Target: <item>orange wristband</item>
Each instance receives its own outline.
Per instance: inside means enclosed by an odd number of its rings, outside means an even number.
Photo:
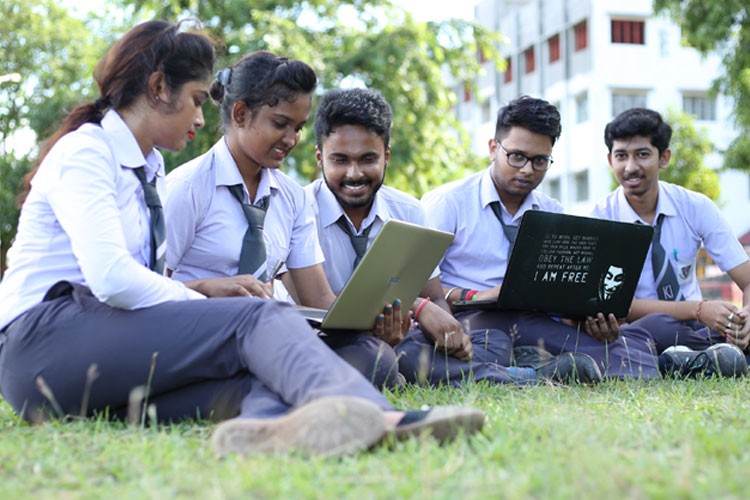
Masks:
[[[699,303],[696,308],[695,315],[695,319],[697,323],[702,323],[701,318],[701,310],[704,303],[707,302],[707,299],[703,299]]]
[[[419,316],[420,314],[428,302],[430,302],[430,298],[428,296],[427,298],[423,298],[422,300],[416,309],[414,315],[414,320],[418,322]]]

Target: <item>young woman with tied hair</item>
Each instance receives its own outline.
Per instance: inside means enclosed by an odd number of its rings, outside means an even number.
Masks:
[[[167,263],[173,278],[181,281],[241,275],[256,296],[267,299],[273,294],[269,282],[278,275],[299,304],[328,310],[336,298],[327,280],[322,264],[324,257],[319,244],[315,218],[310,199],[298,182],[279,170],[284,160],[297,145],[303,127],[307,123],[317,79],[315,72],[307,63],[278,56],[265,50],[247,54],[234,64],[219,71],[210,91],[211,97],[219,104],[224,134],[208,152],[171,172],[167,177],[167,194],[165,212],[169,221]],[[323,341],[378,388],[397,384],[399,374],[396,353],[386,341],[393,333],[398,343],[400,310],[391,310],[389,319],[383,313],[378,320],[372,318],[381,331],[369,332],[346,331],[323,336]],[[262,241],[245,243],[249,229],[248,210],[253,210],[263,218]],[[283,262],[282,272],[273,271]]]
[[[147,386],[147,399],[161,422],[200,417],[220,419],[235,416],[215,429],[213,443],[217,454],[297,450],[304,453],[330,455],[349,453],[371,446],[388,433],[401,435],[432,428],[439,437],[451,437],[457,428],[478,429],[484,417],[479,411],[439,407],[429,412],[396,412],[384,397],[322,343],[302,318],[282,303],[238,297],[221,297],[245,281],[237,277],[181,283],[163,275],[165,225],[158,195],[163,186],[164,166],[158,149],[180,150],[203,124],[202,104],[207,100],[214,56],[212,43],[206,36],[163,21],[150,21],[133,28],[111,48],[94,71],[101,97],[72,111],[45,146],[38,165],[29,176],[17,236],[9,253],[9,268],[0,286],[0,392],[18,414],[29,421],[106,412],[124,417],[133,388]]]

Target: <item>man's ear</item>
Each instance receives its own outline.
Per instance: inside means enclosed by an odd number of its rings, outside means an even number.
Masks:
[[[390,159],[390,155],[391,151],[389,146],[388,148],[386,148],[384,155],[385,165],[387,166],[388,163]]]
[[[607,155],[607,159],[610,167],[613,168],[612,161],[612,154],[610,151]]]
[[[244,101],[238,99],[234,104],[232,108],[231,118],[233,123],[241,128],[245,123],[247,123],[252,116],[252,113]]]
[[[660,156],[659,161],[659,165],[660,169],[668,168],[667,167],[671,158],[671,150],[670,148],[666,148],[662,153]]]
[[[318,145],[317,144],[315,148],[316,154],[316,159],[317,167],[322,170],[323,164],[323,158],[321,150],[320,150]]]
[[[497,141],[493,138],[488,140],[489,154],[490,160],[494,162],[496,157],[497,151]]]

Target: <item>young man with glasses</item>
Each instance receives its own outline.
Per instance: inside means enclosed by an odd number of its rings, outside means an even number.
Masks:
[[[421,204],[412,196],[384,184],[390,149],[392,109],[380,92],[369,89],[331,89],[321,97],[315,117],[316,157],[323,176],[307,187],[316,217],[320,242],[325,257],[324,270],[334,292],[339,293],[351,276],[359,260],[386,222],[392,219],[423,225],[428,224]],[[543,380],[565,382],[577,379],[587,381],[600,379],[593,360],[583,355],[567,354],[551,358],[533,369],[509,368],[511,342],[503,331],[491,329],[469,330],[453,317],[445,300],[437,270],[410,307],[416,322],[396,348],[399,356],[399,369],[408,382],[460,385],[467,380],[485,381],[493,383],[536,383]],[[573,372],[577,360],[588,361],[594,375],[590,377]]]
[[[559,202],[535,190],[552,164],[552,149],[561,132],[560,115],[556,108],[544,100],[521,96],[499,110],[494,138],[489,140],[489,155],[492,163],[487,169],[427,193],[422,200],[430,223],[438,229],[455,233],[455,238],[440,265],[442,284],[446,300],[451,303],[460,299],[496,299],[501,288],[514,238],[523,213],[530,209],[557,212],[564,210]],[[553,355],[569,352],[589,355],[596,361],[605,376],[650,378],[658,375],[657,360],[652,350],[653,342],[649,332],[637,327],[620,327],[614,315],[589,318],[579,325],[544,314],[490,310],[457,312],[456,318],[473,328],[494,328],[508,332],[514,344],[517,363],[533,363],[545,355],[544,349]]]

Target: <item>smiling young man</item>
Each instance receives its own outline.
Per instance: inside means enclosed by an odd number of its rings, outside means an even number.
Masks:
[[[442,285],[448,303],[462,299],[496,299],[503,282],[510,252],[522,215],[529,209],[563,212],[559,202],[535,190],[543,180],[552,162],[552,149],[561,132],[560,116],[556,108],[544,100],[522,96],[503,107],[498,111],[495,136],[488,141],[491,164],[487,169],[439,188],[425,195],[422,201],[432,226],[456,234],[440,265]],[[496,328],[510,333],[514,346],[526,348],[540,346],[555,355],[568,352],[587,355],[594,359],[605,376],[646,378],[658,376],[656,357],[651,349],[653,341],[647,331],[637,327],[620,328],[614,315],[589,318],[579,327],[544,314],[489,310],[456,313],[457,319],[476,328]]]
[[[746,372],[746,364],[726,342],[733,344],[746,351],[750,342],[750,260],[716,205],[706,196],[660,180],[659,173],[668,166],[671,156],[669,145],[672,129],[655,110],[635,108],[622,113],[605,127],[605,142],[608,149],[608,161],[620,186],[597,204],[592,214],[601,218],[652,225],[655,229],[655,236],[640,278],[628,319],[651,331],[659,352],[667,349],[667,356],[679,355],[682,359],[691,360],[690,366],[721,361],[720,366],[707,368],[724,375],[735,376]],[[702,300],[695,267],[696,256],[702,245],[722,270],[728,274],[743,292],[743,307],[739,308],[726,300]],[[672,345],[701,350],[710,349],[707,353],[676,349]],[[686,365],[682,370],[686,376],[693,374]]]
[[[306,188],[314,202],[321,246],[325,256],[324,269],[333,290],[337,293],[341,291],[359,261],[355,243],[357,237],[365,239],[362,253],[388,220],[395,219],[422,225],[428,224],[422,206],[413,196],[383,185],[390,152],[391,107],[381,94],[369,89],[330,90],[322,98],[315,116],[315,130],[317,142],[317,160],[323,176]],[[409,381],[416,382],[425,380],[433,384],[448,383],[457,385],[467,378],[497,382],[533,382],[540,378],[563,380],[570,376],[575,357],[567,356],[552,359],[538,370],[506,368],[510,360],[510,341],[504,332],[491,329],[466,331],[450,312],[436,270],[414,303],[409,306],[420,328],[412,328],[397,348],[400,370]]]

